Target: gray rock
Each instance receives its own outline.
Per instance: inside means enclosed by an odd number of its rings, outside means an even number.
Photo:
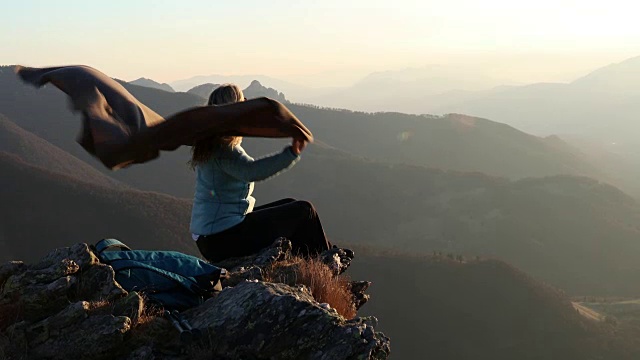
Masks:
[[[229,270],[229,277],[223,281],[223,286],[233,286],[245,280],[254,279],[262,280],[264,271],[271,265],[276,262],[291,258],[291,254],[292,246],[290,241],[282,236],[269,246],[258,253],[250,256],[244,257],[227,259],[214,265],[220,266]],[[318,256],[322,262],[328,265],[331,270],[337,275],[344,273],[350,265],[353,258],[353,252],[349,249],[333,248],[322,253]]]
[[[124,334],[130,330],[132,320],[123,316],[115,317],[111,315],[103,315],[99,316],[91,316],[80,322],[68,327],[63,331],[59,328],[55,336],[51,336],[45,341],[31,348],[28,355],[32,358],[45,359],[84,359],[91,360],[112,359],[120,352],[126,349],[123,345],[124,341]]]
[[[366,281],[352,281],[350,284],[350,290],[353,296],[353,299],[356,310],[360,309],[363,305],[369,301],[370,295],[363,293],[368,289],[372,282]]]
[[[88,315],[89,303],[85,301],[81,301],[70,305],[59,313],[34,324],[25,329],[25,336],[29,346],[39,346],[51,338],[59,337],[64,334],[65,330],[79,322],[82,322]]]
[[[0,305],[11,303],[18,303],[22,311],[21,318],[33,321],[37,321],[49,315],[54,314],[63,309],[69,304],[68,295],[69,291],[76,282],[76,278],[71,276],[65,276],[47,284],[33,284],[22,287],[19,286],[20,282],[15,282],[10,281],[17,275],[8,278],[0,298]]]
[[[320,258],[323,262],[329,266],[329,267],[336,275],[344,273],[350,265],[353,258],[353,251],[347,249],[337,248],[334,248],[327,250],[320,254]]]
[[[262,280],[264,271],[268,267],[278,261],[282,261],[290,257],[292,246],[290,240],[282,237],[277,239],[268,247],[256,254],[244,257],[235,258],[231,258],[215,264],[215,265],[229,270],[227,278],[222,281],[223,287],[234,286],[243,281],[255,279]]]
[[[103,264],[94,264],[83,269],[79,273],[79,280],[73,295],[75,299],[81,299],[93,301],[96,300],[105,300],[109,301],[126,295],[127,293],[115,280],[115,275],[114,270],[110,266]]]
[[[377,333],[362,319],[345,320],[332,309],[325,309],[315,301],[306,287],[293,287],[281,284],[248,281],[223,290],[219,295],[185,314],[194,326],[206,330],[212,343],[213,355],[230,358],[283,359],[386,359],[390,351],[389,339],[381,333]]]
[[[270,246],[262,250],[258,253],[244,257],[230,258],[214,264],[215,265],[226,269],[233,273],[241,271],[244,268],[255,267],[265,267],[277,261],[283,260],[290,256],[292,247],[290,240],[283,237],[280,237],[273,242]]]
[[[51,263],[48,267],[40,268],[29,268],[25,271],[18,273],[16,273],[8,278],[6,282],[5,287],[13,289],[18,288],[23,288],[31,285],[40,284],[47,284],[55,281],[62,277],[74,274],[79,270],[79,266],[73,260],[67,259],[63,259],[58,262]],[[9,289],[4,293],[10,293]]]
[[[282,237],[259,253],[245,258],[228,260],[225,266],[231,269],[226,288],[200,306],[184,312],[191,325],[204,331],[204,341],[189,347],[180,342],[177,330],[164,317],[151,315],[144,307],[144,298],[135,292],[127,293],[115,282],[113,269],[99,262],[85,243],[53,251],[36,264],[30,266],[17,262],[0,265],[0,358],[57,359],[173,359],[178,360],[221,359],[386,359],[389,353],[389,338],[374,331],[377,320],[370,318],[345,319],[327,304],[318,304],[306,286],[263,282],[264,271],[276,262],[291,259],[291,243]],[[333,249],[321,258],[334,265],[335,274],[345,270],[352,259],[344,260],[345,251]],[[350,286],[356,306],[363,304],[369,297],[364,293],[370,282],[352,282]],[[294,261],[274,267],[284,272],[283,278],[299,264]]]
[[[64,260],[70,260],[76,263],[81,268],[99,263],[98,259],[89,248],[88,244],[79,243],[69,247],[55,249],[43,258],[36,264],[31,267],[34,269],[41,269],[49,267]]]

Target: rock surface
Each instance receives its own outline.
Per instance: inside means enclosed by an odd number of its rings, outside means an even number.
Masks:
[[[306,287],[293,287],[283,284],[262,282],[257,280],[243,282],[232,288],[226,288],[219,295],[185,315],[190,318],[193,326],[207,330],[212,340],[213,356],[225,356],[238,359],[259,358],[270,359],[274,358],[287,359],[324,359],[328,360],[349,359],[386,359],[389,352],[389,341],[384,335],[375,332],[371,326],[363,319],[345,320],[332,308],[327,309],[316,302]]]
[[[56,249],[35,264],[12,262],[0,265],[0,359],[231,359],[386,359],[390,352],[390,341],[383,333],[375,332],[376,318],[345,319],[327,304],[320,304],[313,297],[310,289],[303,285],[264,282],[263,277],[265,269],[274,264],[291,258],[291,243],[285,239],[278,239],[272,246],[253,256],[228,261],[223,265],[230,271],[223,290],[199,306],[184,312],[183,316],[204,335],[198,341],[188,344],[181,341],[178,333],[167,319],[144,308],[144,297],[134,292],[128,293],[114,280],[114,272],[110,266],[101,264],[87,244],[77,244],[68,248]],[[345,271],[354,256],[350,252],[333,248],[320,257],[336,274]],[[364,281],[350,282],[355,308],[362,306],[369,296],[363,293],[371,283]]]

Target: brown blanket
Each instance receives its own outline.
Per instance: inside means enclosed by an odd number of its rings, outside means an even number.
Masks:
[[[195,141],[212,136],[290,137],[313,141],[312,133],[282,104],[272,99],[260,98],[222,106],[205,106],[192,108],[173,115],[165,119],[133,97],[121,84],[97,70],[87,66],[70,66],[47,68],[32,68],[17,66],[16,71],[23,81],[38,87],[50,82],[71,97],[72,108],[83,113],[82,131],[76,139],[86,150],[101,160],[104,165],[111,169],[117,169],[136,163],[142,163],[158,157],[160,150],[171,151],[182,145],[193,145]]]

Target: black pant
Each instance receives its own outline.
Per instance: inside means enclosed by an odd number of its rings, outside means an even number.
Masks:
[[[330,244],[326,237],[317,213],[312,204],[306,201],[300,201],[293,199],[284,199],[254,208],[252,212],[246,215],[241,223],[219,233],[198,237],[197,246],[204,257],[213,263],[232,257],[247,256],[255,253],[273,243],[278,237],[286,237],[292,242],[293,252],[305,256],[312,256],[330,248]]]

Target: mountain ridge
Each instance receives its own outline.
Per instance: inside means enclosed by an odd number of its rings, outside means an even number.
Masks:
[[[284,94],[272,88],[265,87],[257,80],[252,80],[250,84],[242,91],[246,99],[251,99],[261,97],[267,97],[287,104],[288,102]],[[214,89],[220,86],[220,84],[206,83],[194,87],[188,90],[187,93],[193,94],[201,97],[207,100]]]
[[[45,254],[44,242],[47,246],[60,247],[76,242],[95,242],[106,237],[118,238],[138,248],[177,250],[196,255],[195,244],[188,235],[188,214],[190,210],[190,203],[167,195],[128,189],[120,189],[82,181],[68,175],[44,169],[27,163],[16,155],[0,151],[0,167],[3,175],[0,179],[0,195],[9,206],[0,207],[0,245],[2,249],[0,261],[17,260],[33,260]]]
[[[150,79],[142,77],[135,80],[127,82],[134,85],[135,85],[163,90],[169,92],[175,92],[175,91],[169,84],[165,83],[159,83],[151,79]]]
[[[360,254],[349,270],[355,277],[366,273],[373,283],[369,290],[372,299],[361,311],[362,315],[376,314],[379,318],[380,329],[393,339],[392,358],[407,359],[423,358],[469,360],[526,359],[632,359],[638,355],[640,350],[635,331],[622,330],[611,324],[595,322],[582,317],[573,309],[570,299],[562,291],[540,282],[513,266],[502,261],[487,259],[458,261],[443,255],[436,256],[420,254],[385,255],[355,250]],[[390,312],[387,304],[394,304]],[[407,324],[413,330],[407,332]]]
[[[12,154],[17,156],[27,163],[36,166],[46,168],[51,171],[64,174],[89,183],[110,187],[123,188],[127,188],[128,186],[101,173],[93,167],[43,139],[23,129],[0,114],[0,151]]]

